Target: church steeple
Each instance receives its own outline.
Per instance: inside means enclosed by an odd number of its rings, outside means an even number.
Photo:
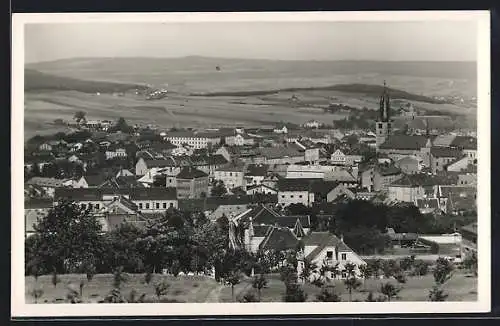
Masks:
[[[385,79],[384,81],[384,85],[383,92],[380,98],[379,119],[379,121],[384,122],[388,122],[390,119],[390,96],[387,87]]]

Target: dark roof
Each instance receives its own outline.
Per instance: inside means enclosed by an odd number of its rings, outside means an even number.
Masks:
[[[462,230],[476,235],[477,237],[477,222],[473,222],[475,223],[472,223],[462,227]]]
[[[401,169],[393,165],[389,165],[379,164],[376,166],[376,170],[380,173],[380,175],[384,176],[397,175],[401,173]]]
[[[53,178],[39,177],[33,177],[27,181],[26,184],[29,185],[36,185],[44,187],[60,187],[64,186],[62,180]]]
[[[176,177],[178,179],[191,179],[208,177],[208,174],[195,168],[188,166],[187,166],[182,168],[182,169]]]
[[[258,149],[260,154],[265,157],[269,159],[288,157],[294,157],[303,156],[303,152],[302,154],[296,147],[263,147]]]
[[[248,164],[246,175],[251,176],[266,176],[268,171],[269,165],[265,164],[250,164],[249,166]]]
[[[312,183],[311,191],[314,193],[324,197],[325,196],[331,191],[339,185],[339,183],[335,181],[327,181],[319,180]]]
[[[254,233],[254,237],[265,237],[268,232],[271,227],[272,229],[272,226],[264,225],[254,225],[253,228]]]
[[[198,199],[179,199],[178,202],[178,206],[180,210],[187,211],[205,211],[206,209],[206,198],[200,198]]]
[[[133,200],[177,200],[177,193],[176,188],[131,188],[130,191],[130,199]]]
[[[450,146],[462,149],[467,149],[476,150],[477,148],[477,140],[475,137],[467,136],[456,136],[454,140],[451,142]]]
[[[89,187],[96,187],[101,185],[107,180],[105,176],[101,174],[96,174],[94,175],[88,175],[84,176],[84,178],[87,183]]]
[[[290,179],[286,178],[288,179],[279,179],[277,183],[277,186],[280,191],[307,191],[311,188],[313,183],[318,181],[316,180],[318,179],[305,179],[307,178],[299,179]]]
[[[303,241],[305,246],[318,246],[314,250],[305,257],[308,260],[312,260],[326,247],[332,246],[337,248],[339,252],[352,252],[352,249],[350,248],[342,241],[336,236],[328,232],[312,232],[303,239]]]
[[[411,175],[405,175],[400,179],[392,183],[391,186],[407,186],[416,187],[421,186],[425,187],[427,186],[442,185],[446,185],[453,184],[456,178],[451,176],[445,175],[439,175],[441,176],[436,175],[418,174]]]
[[[447,157],[447,158],[451,157],[455,158],[459,158],[463,156],[462,152],[458,149],[457,148],[441,147],[432,147],[430,151],[431,151],[431,154],[435,157]]]
[[[98,201],[102,200],[103,194],[103,190],[98,188],[92,187],[94,188],[56,188],[54,194],[54,201],[62,200],[83,201]]]
[[[262,242],[259,247],[260,250],[266,250],[273,249],[278,251],[282,251],[296,248],[297,244],[298,244],[298,240],[292,232],[287,228],[283,228],[273,227]]]
[[[24,204],[24,209],[43,209],[50,208],[53,206],[53,202],[51,198],[39,198],[35,199],[30,199],[25,201]]]
[[[388,137],[386,141],[382,144],[380,146],[381,149],[400,149],[415,150],[419,150],[425,146],[427,142],[427,137],[420,135],[412,135],[414,136],[406,135],[395,135]]]
[[[171,158],[169,157],[165,159],[144,159],[145,162],[148,168],[157,167],[167,167],[176,166],[176,162]]]
[[[191,156],[191,161],[195,166],[204,165],[222,165],[228,163],[228,162],[224,157],[223,155],[219,154],[215,154],[210,156],[204,155],[195,155]]]
[[[426,199],[417,199],[417,204],[416,206],[420,209],[424,209],[428,208],[439,209],[439,202],[437,198],[430,198]]]

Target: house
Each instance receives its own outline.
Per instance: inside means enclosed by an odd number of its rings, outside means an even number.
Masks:
[[[94,215],[99,222],[101,223],[103,232],[108,232],[116,229],[124,224],[131,224],[139,228],[144,228],[147,222],[145,218],[139,213],[137,205],[136,205],[124,196],[121,196],[116,199],[106,204],[98,211]]]
[[[177,194],[178,198],[201,198],[207,196],[209,181],[208,174],[195,168],[191,167],[184,167],[179,173],[176,177],[176,182]]]
[[[350,154],[345,154],[342,150],[338,149],[333,153],[332,153],[330,158],[331,162],[333,165],[344,166],[352,166],[361,163],[362,159],[363,159],[362,155]]]
[[[415,203],[418,199],[431,198],[436,198],[436,193],[439,185],[444,185],[452,183],[452,179],[440,176],[435,176],[424,174],[416,174],[412,175],[406,175],[390,184],[388,187],[388,199],[392,201]],[[440,203],[440,208],[443,208],[444,203]]]
[[[99,187],[105,183],[109,178],[108,178],[102,174],[94,174],[92,175],[86,175],[81,177],[73,186],[75,188],[86,188]]]
[[[246,193],[247,195],[266,194],[270,194],[277,195],[278,191],[277,189],[273,188],[270,187],[263,184],[251,184],[246,186]]]
[[[351,190],[347,187],[340,183],[337,183],[337,185],[327,193],[326,198],[326,202],[333,202],[343,197],[350,199],[354,199],[357,198],[356,194]]]
[[[430,152],[431,158],[431,162],[430,166],[433,173],[437,173],[437,171],[445,171],[447,167],[450,163],[454,163],[458,160],[464,156],[461,150],[455,148],[441,147],[431,147]]]
[[[314,194],[311,190],[311,186],[314,179],[280,179],[277,184],[278,194],[278,203],[283,206],[287,206],[291,204],[302,204],[306,206],[311,206],[314,201]]]
[[[38,150],[43,151],[49,152],[52,151],[52,144],[51,146],[48,142],[46,143],[42,143],[42,144],[38,146]]]
[[[415,201],[415,205],[419,210],[422,214],[433,214],[438,215],[442,213],[440,202],[438,198],[424,198],[422,199],[418,199]]]
[[[154,213],[163,212],[170,208],[178,208],[177,193],[176,188],[133,188],[129,190],[130,195],[130,199],[134,204],[138,206],[140,213]]]
[[[287,129],[286,125],[280,125],[276,126],[273,130],[274,133],[283,134],[287,134],[288,132],[288,127]]]
[[[222,181],[228,190],[240,187],[244,190],[246,186],[245,181],[245,170],[246,172],[245,165],[241,162],[232,162],[234,163],[229,163],[215,170],[214,175],[214,180]]]
[[[407,156],[419,156],[426,166],[429,166],[430,155],[429,151],[432,146],[433,136],[417,135],[390,135],[380,146],[378,150],[379,153],[383,153],[395,161],[396,161]]]
[[[313,263],[317,266],[317,270],[313,271],[311,278],[312,279],[320,277],[319,270],[324,265],[332,267],[337,266],[340,272],[340,277],[343,278],[347,277],[345,270],[346,263],[351,263],[355,265],[355,271],[358,277],[360,277],[359,266],[366,264],[364,260],[359,257],[348,245],[343,242],[343,237],[339,238],[333,234],[326,232],[312,232],[302,239],[304,245],[304,249],[298,256],[297,272],[300,276],[304,267],[305,261]],[[325,277],[328,279],[334,279],[335,277],[334,272],[329,272]]]
[[[361,177],[361,187],[368,190],[368,192],[387,190],[389,186],[394,182],[399,179],[403,176],[400,169],[395,166],[391,164],[378,164],[362,168]]]
[[[120,146],[119,146],[112,145],[107,148],[105,153],[107,161],[108,160],[116,158],[126,158],[127,156],[127,152],[125,148]]]
[[[462,235],[457,232],[451,234],[431,235],[419,235],[417,243],[421,243],[425,245],[430,246],[431,253],[446,257],[453,258],[455,262],[460,262],[462,257]]]
[[[166,173],[173,175],[175,175],[180,172],[181,166],[180,168],[179,158],[168,157],[164,159],[145,159],[141,157],[138,160],[136,164],[136,169],[135,173],[137,176],[141,176],[145,175],[153,169],[157,170],[165,170]]]
[[[466,186],[452,185],[446,185],[441,184],[437,188],[436,198],[439,198],[440,202],[447,206],[443,210],[447,213],[451,213],[455,215],[459,215],[468,212],[472,212],[477,210],[477,187],[470,185]]]
[[[35,186],[41,189],[45,195],[49,197],[53,197],[55,192],[55,189],[60,187],[64,187],[63,180],[53,178],[37,177],[33,177],[27,181],[26,184],[29,187]]]
[[[254,138],[246,134],[236,134],[238,135],[234,136],[234,145],[237,146],[252,146],[256,143],[255,142]]]
[[[196,168],[208,174],[210,179],[213,179],[216,170],[228,164],[229,161],[222,155],[218,154],[212,155],[195,155],[190,156],[191,165]]]
[[[469,158],[469,163],[472,164],[477,164],[477,138],[470,136],[456,136],[453,140],[450,145],[450,147],[455,148],[461,150],[464,155]]]
[[[321,165],[311,165],[293,164],[285,165],[286,169],[285,178],[296,179],[302,178],[307,179],[315,178],[318,179],[324,179],[327,173],[335,171],[336,167],[335,166]]]
[[[343,185],[349,188],[356,188],[359,184],[357,176],[357,168],[349,169],[342,168],[336,169],[332,171],[325,173],[324,178],[325,181],[334,181]]]
[[[392,228],[387,228],[386,236],[388,237],[391,243],[391,248],[409,248],[413,247],[416,242],[418,238],[418,234],[414,233],[396,233],[394,229]]]
[[[249,185],[260,185],[267,175],[268,173],[269,165],[265,164],[249,164],[247,167],[245,175],[246,184]]]
[[[261,162],[258,162],[258,157],[254,158],[255,163],[274,164],[293,164],[305,161],[304,153],[300,152],[296,147],[289,146],[285,147],[282,146],[278,147],[264,147],[258,148],[258,154],[261,158]]]
[[[303,125],[304,128],[308,128],[312,129],[313,128],[317,129],[323,125],[319,122],[315,120],[310,120],[306,122]]]

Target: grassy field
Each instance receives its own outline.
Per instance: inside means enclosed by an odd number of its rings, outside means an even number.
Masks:
[[[89,81],[102,81],[138,84],[150,84],[154,87],[168,87],[169,93],[167,98],[148,102],[142,97],[129,94],[125,96],[115,96],[108,94],[83,93],[69,90],[44,92],[25,92],[25,136],[29,137],[47,129],[47,124],[57,118],[71,119],[77,110],[86,111],[89,119],[116,119],[118,114],[131,122],[156,124],[161,127],[194,127],[233,126],[237,124],[252,126],[284,121],[300,124],[312,119],[329,124],[343,116],[323,114],[323,108],[332,102],[360,108],[365,107],[373,109],[378,108],[378,95],[320,89],[340,84],[362,84],[381,85],[385,78],[391,87],[419,95],[432,96],[444,96],[458,94],[468,97],[475,95],[476,87],[473,70],[469,65],[462,70],[452,65],[444,70],[442,63],[437,67],[426,64],[422,67],[404,63],[390,64],[378,63],[299,62],[196,58],[162,59],[135,58],[110,60],[104,59],[67,60],[29,65],[28,68],[57,76],[77,78]],[[443,104],[434,104],[412,101],[416,107],[474,116],[476,110],[465,105]],[[201,93],[256,91],[254,95],[240,96],[192,96]],[[269,90],[291,89],[306,89],[266,94]],[[290,100],[293,94],[299,98],[298,103]],[[221,65],[222,71],[215,71],[215,65]]]
[[[144,274],[129,275],[129,279],[123,286],[122,294],[128,295],[133,288],[140,295],[144,292],[150,302],[155,300],[154,284],[165,280],[169,285],[168,294],[160,300],[166,302],[232,302],[231,287],[226,285],[221,285],[212,279],[200,276],[180,276],[176,277],[159,275],[154,275],[152,282],[148,286],[144,281]],[[85,275],[70,275],[60,275],[61,281],[55,288],[51,282],[51,275],[40,276],[35,287],[43,290],[43,294],[37,303],[51,303],[64,302],[69,287],[79,289],[80,280],[84,280],[83,299],[84,303],[96,303],[107,295],[111,289],[112,275],[104,274],[96,275],[91,282],[87,282]],[[477,279],[457,272],[445,287],[445,292],[449,294],[448,301],[477,301]],[[396,300],[405,301],[427,301],[429,291],[433,284],[433,278],[431,274],[423,277],[409,277],[406,284],[402,284],[402,289]],[[286,288],[278,275],[268,275],[268,286],[262,290],[261,302],[280,302]],[[381,280],[369,279],[357,290],[353,292],[352,299],[364,301],[370,290],[376,295],[379,294],[380,285],[385,282],[398,283],[394,280]],[[249,291],[255,291],[252,287],[250,278],[245,278],[235,288],[235,300],[241,299],[243,295]],[[26,277],[25,299],[27,303],[35,303],[31,293],[35,286],[34,277]],[[316,301],[316,295],[321,290],[310,284],[304,284],[303,287],[308,295],[308,301]],[[337,294],[341,295],[343,301],[349,301],[348,292],[345,288],[342,281],[334,281]]]

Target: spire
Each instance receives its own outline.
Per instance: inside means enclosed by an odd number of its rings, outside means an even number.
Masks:
[[[382,94],[380,98],[380,105],[379,112],[380,118],[379,116],[380,121],[386,122],[390,120],[390,99],[386,82],[384,79],[383,86],[383,90]]]

